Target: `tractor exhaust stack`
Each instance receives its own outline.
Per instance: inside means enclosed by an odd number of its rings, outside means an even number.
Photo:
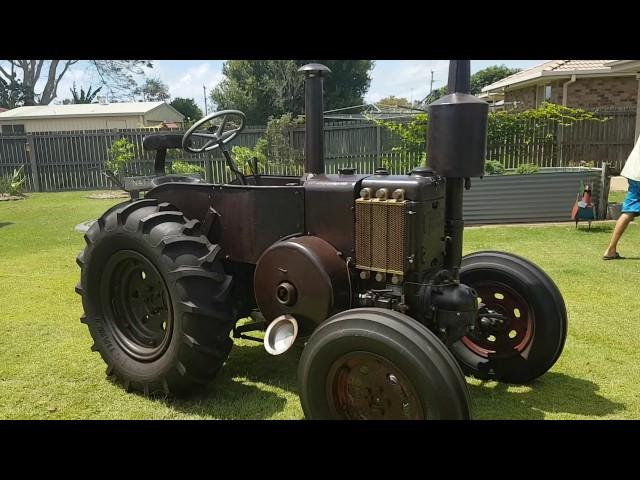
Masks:
[[[470,188],[469,178],[484,176],[488,111],[488,104],[470,94],[470,60],[451,60],[449,65],[448,94],[428,106],[429,122],[427,140],[427,158],[430,166],[438,174],[446,177],[446,200],[445,229],[448,240],[444,266],[457,273],[460,266],[462,255],[463,223],[463,188]]]
[[[321,174],[325,173],[324,155],[324,127],[323,104],[323,76],[331,72],[329,68],[321,64],[308,64],[301,67],[298,71],[305,75],[305,163],[305,174]]]

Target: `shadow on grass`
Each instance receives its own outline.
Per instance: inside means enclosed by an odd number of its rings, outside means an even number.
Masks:
[[[262,345],[240,345],[236,344],[218,377],[201,393],[187,399],[171,399],[161,400],[166,406],[182,413],[212,418],[233,419],[261,419],[268,418],[284,410],[287,402],[285,397],[254,383],[264,384],[267,388],[275,387],[297,395],[296,380],[296,370],[302,348],[292,348],[289,352],[277,357],[268,354]]]
[[[469,385],[471,395],[474,408],[474,418],[481,419],[544,419],[546,413],[562,414],[562,413],[599,418],[625,409],[624,404],[614,402],[598,394],[599,386],[591,381],[575,378],[561,373],[550,372],[528,385],[528,391],[520,392],[509,391],[509,384],[491,382],[478,385]]]
[[[13,222],[0,222],[0,228],[11,225],[13,225]]]
[[[614,228],[615,224],[601,224],[592,224],[590,229],[585,225],[579,225],[579,227],[575,229],[578,232],[584,233],[586,234],[593,233],[612,232]]]

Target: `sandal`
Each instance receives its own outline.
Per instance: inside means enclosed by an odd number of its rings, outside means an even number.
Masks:
[[[603,260],[611,260],[620,259],[624,259],[624,257],[620,256],[620,255],[617,251],[616,254],[613,256],[603,256]]]

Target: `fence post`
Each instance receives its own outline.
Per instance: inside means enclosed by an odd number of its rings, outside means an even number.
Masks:
[[[598,216],[600,220],[605,220],[607,216],[608,204],[608,198],[610,186],[610,177],[609,166],[607,162],[602,162],[601,167],[602,167],[601,176],[601,189],[598,208]]]
[[[379,167],[381,166],[381,134],[380,125],[376,125],[376,166]]]
[[[27,155],[29,156],[31,171],[31,175],[34,186],[37,192],[41,192],[37,162],[35,144],[33,141],[33,137],[30,133],[26,135],[27,143],[24,147],[28,147],[27,151]]]

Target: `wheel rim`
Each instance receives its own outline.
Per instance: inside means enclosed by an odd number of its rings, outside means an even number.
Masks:
[[[422,406],[414,387],[405,375],[390,361],[378,355],[368,352],[350,352],[334,362],[329,370],[327,378],[327,393],[329,405],[333,414],[340,418],[354,420],[367,420],[400,419],[414,420],[424,419],[424,414]]]
[[[103,272],[100,289],[101,299],[106,325],[110,328],[117,343],[129,356],[142,361],[151,361],[159,358],[169,345],[173,328],[173,318],[169,294],[161,275],[157,269],[146,257],[136,251],[126,250],[114,254],[107,263]]]
[[[517,355],[524,351],[530,344],[533,337],[534,323],[534,314],[526,300],[513,288],[498,282],[485,282],[472,285],[477,293],[481,305],[475,329],[462,339],[463,344],[478,355],[485,357],[507,357]],[[497,322],[495,317],[501,317]]]

